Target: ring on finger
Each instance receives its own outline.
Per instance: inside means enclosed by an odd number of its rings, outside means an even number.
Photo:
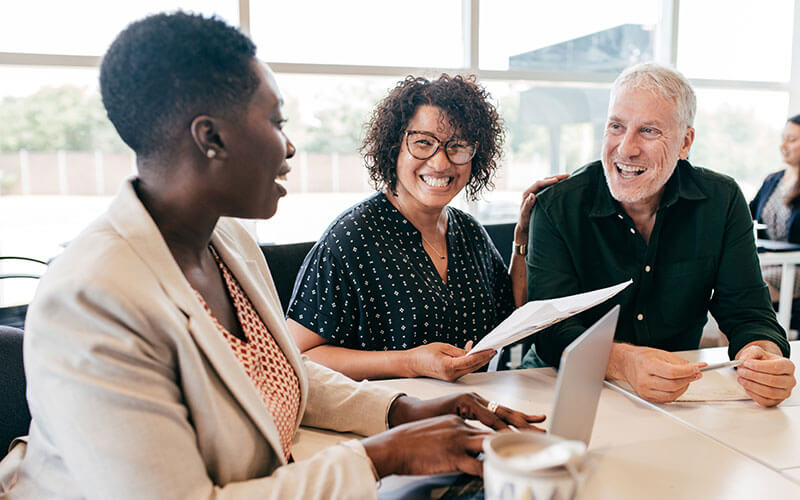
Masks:
[[[496,401],[492,400],[487,405],[487,409],[493,413],[496,413],[497,407],[498,409],[498,404]]]

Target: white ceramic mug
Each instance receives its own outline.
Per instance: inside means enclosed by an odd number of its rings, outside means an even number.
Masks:
[[[569,500],[575,498],[581,481],[580,470],[586,451],[585,443],[577,441],[567,441],[555,436],[532,431],[523,432],[500,432],[489,437],[482,443],[485,455],[484,464],[484,488],[486,500]]]

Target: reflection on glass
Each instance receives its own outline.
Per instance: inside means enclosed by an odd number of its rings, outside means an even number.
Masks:
[[[570,172],[591,161],[599,159],[601,142],[606,118],[609,92],[608,87],[535,85],[519,82],[487,82],[487,87],[496,101],[508,132],[505,155],[495,181],[495,190],[486,194],[471,210],[484,223],[514,221],[518,216],[521,193],[532,183],[553,173]]]
[[[658,0],[628,0],[615,2],[613,8],[602,2],[589,2],[581,0],[568,0],[548,3],[545,10],[540,2],[519,2],[511,0],[495,0],[480,4],[480,66],[485,69],[555,71],[598,71],[615,73],[634,63],[654,59],[659,8]],[[503,32],[510,36],[497,36]]]

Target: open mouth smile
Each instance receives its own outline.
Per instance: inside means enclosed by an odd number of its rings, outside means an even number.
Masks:
[[[278,173],[276,177],[276,180],[282,181],[286,181],[287,179],[288,173],[292,170],[289,168],[282,168]]]
[[[436,188],[446,187],[453,181],[454,177],[436,177],[424,175],[421,175],[420,178],[423,182],[429,186]]]
[[[623,163],[614,163],[615,166],[619,175],[624,178],[633,178],[640,175],[646,171],[647,171],[647,168],[638,166],[622,164]]]

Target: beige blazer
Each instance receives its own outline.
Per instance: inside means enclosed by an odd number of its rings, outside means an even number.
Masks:
[[[105,214],[87,228],[50,266],[30,307],[24,343],[24,355],[32,420],[28,444],[20,442],[0,465],[0,498],[195,499],[378,498],[371,464],[358,441],[336,446],[300,463],[285,464],[276,427],[253,384],[187,282],[151,218],[128,181]],[[221,219],[211,239],[299,375],[301,394],[298,424],[369,435],[385,430],[387,410],[396,393],[352,380],[301,357],[288,332],[273,283],[260,249],[238,222]]]

